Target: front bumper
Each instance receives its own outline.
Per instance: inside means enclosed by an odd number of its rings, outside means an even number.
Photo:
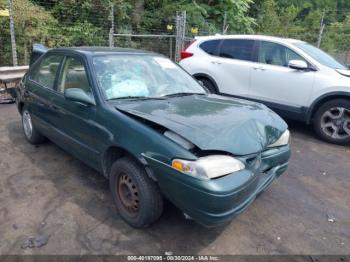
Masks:
[[[287,168],[290,155],[290,145],[268,150],[259,155],[254,157],[250,157],[252,164],[246,164],[246,169],[231,174],[217,179],[205,180],[198,179],[184,174],[174,169],[168,165],[155,159],[145,156],[153,172],[164,195],[186,214],[193,218],[197,222],[206,226],[213,226],[225,223],[242,212],[253,202],[257,195],[272,183],[276,177],[280,176]]]

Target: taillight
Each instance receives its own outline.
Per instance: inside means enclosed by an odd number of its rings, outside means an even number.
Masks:
[[[188,52],[184,51],[182,51],[181,54],[181,59],[183,59],[193,56],[193,53]]]
[[[181,51],[180,55],[181,59],[183,59],[188,58],[193,56],[193,53],[187,51],[188,49],[196,40],[193,41],[185,48]]]

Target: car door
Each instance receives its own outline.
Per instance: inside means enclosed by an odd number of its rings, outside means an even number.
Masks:
[[[58,70],[63,59],[63,56],[58,54],[48,54],[30,71],[25,85],[24,96],[29,110],[32,116],[35,125],[45,136],[50,136],[51,132],[50,128],[53,124],[52,119],[52,108],[50,102],[51,97],[54,92],[54,88],[56,83],[58,74]]]
[[[99,160],[100,154],[98,147],[98,140],[99,126],[95,120],[96,112],[97,108],[96,105],[88,105],[66,99],[64,95],[65,90],[72,88],[79,88],[81,89],[95,100],[95,98],[91,82],[88,76],[88,71],[83,59],[78,56],[66,56],[63,63],[58,80],[56,92],[52,97],[51,103],[54,109],[54,113],[53,117],[54,121],[54,127],[61,135],[59,143],[64,148],[72,154],[92,167],[98,169],[100,168],[100,164]]]
[[[259,41],[257,46],[258,50],[258,62],[254,64],[251,76],[251,87],[249,97],[263,102],[270,107],[283,115],[287,115],[293,118],[297,118],[302,117],[307,102],[312,92],[314,81],[314,70],[298,70],[287,67],[290,60],[302,60],[309,64],[303,57],[284,45],[277,43],[266,41]]]
[[[211,70],[219,88],[220,93],[241,96],[248,96],[250,85],[250,75],[252,68],[252,64],[254,57],[254,52],[253,54],[255,40],[246,39],[224,39],[220,44],[217,56],[212,56],[211,63]]]

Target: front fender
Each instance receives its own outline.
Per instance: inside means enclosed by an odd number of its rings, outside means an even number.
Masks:
[[[310,124],[314,113],[317,109],[323,102],[328,101],[332,99],[343,98],[349,98],[350,100],[350,88],[349,86],[348,90],[340,91],[333,91],[337,89],[335,88],[331,88],[324,91],[326,92],[319,93],[314,99],[309,108],[306,115],[306,120],[307,124]]]

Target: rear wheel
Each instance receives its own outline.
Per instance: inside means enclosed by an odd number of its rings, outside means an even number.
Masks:
[[[117,210],[124,221],[136,228],[141,228],[149,226],[159,218],[163,210],[163,200],[157,184],[152,180],[148,176],[144,169],[136,162],[128,158],[121,158],[113,164],[110,175],[110,187]]]
[[[313,121],[315,131],[319,136],[321,138],[326,141],[337,144],[346,144],[350,143],[350,100],[342,99],[336,99],[327,102],[322,105],[317,111],[314,118],[314,123]]]
[[[200,77],[196,79],[198,80],[198,81],[202,83],[205,88],[209,91],[209,93],[213,94],[217,93],[215,86],[212,81],[206,78]]]
[[[39,133],[33,124],[31,115],[27,108],[24,108],[22,112],[22,123],[24,134],[28,142],[32,144],[39,144],[45,142],[46,138]]]

